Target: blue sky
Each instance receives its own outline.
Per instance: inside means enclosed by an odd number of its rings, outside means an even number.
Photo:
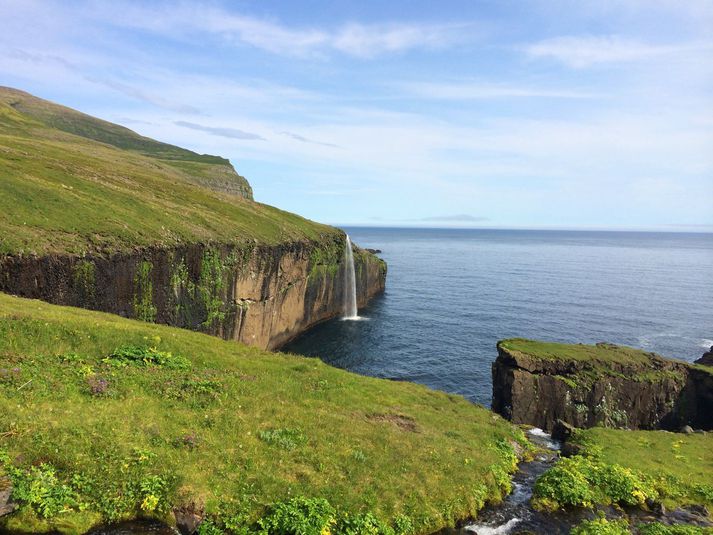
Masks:
[[[0,0],[0,84],[16,87],[132,128],[142,134],[195,150],[229,157],[238,171],[250,180],[257,199],[320,221],[342,225],[606,228],[713,230],[713,0],[480,1],[408,2],[359,1],[161,2]]]

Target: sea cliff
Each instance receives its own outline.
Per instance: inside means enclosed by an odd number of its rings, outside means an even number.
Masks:
[[[635,429],[678,429],[685,425],[705,429],[713,429],[713,368],[664,358],[655,354],[605,343],[592,346],[577,344],[559,344],[518,339],[500,341],[497,346],[498,356],[493,365],[493,410],[516,423],[530,424],[550,431],[558,419],[581,429],[597,425]]]
[[[251,241],[241,244],[190,244],[172,247],[144,247],[134,251],[83,256],[56,254],[42,256],[28,255],[0,255],[0,291],[24,297],[39,299],[55,304],[68,305],[114,313],[124,317],[187,328],[269,349],[278,347],[311,326],[342,313],[344,285],[344,234],[330,234],[319,240],[289,241],[273,245],[262,245]],[[385,289],[386,263],[369,253],[355,247],[354,256],[358,304],[363,307],[371,297]]]
[[[342,313],[346,236],[341,230],[253,201],[251,186],[224,158],[194,152],[144,137],[126,128],[38,98],[18,90],[0,87],[0,227],[0,291],[55,303],[115,313],[125,317],[193,329],[264,348],[276,348],[314,324]],[[358,304],[363,307],[369,298],[385,289],[386,264],[370,252],[354,248]]]

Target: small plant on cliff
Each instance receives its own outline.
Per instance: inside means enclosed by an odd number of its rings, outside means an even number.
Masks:
[[[592,507],[595,503],[630,505],[643,505],[647,499],[658,499],[658,492],[638,474],[631,470],[615,464],[607,464],[593,458],[578,455],[568,458],[563,458],[537,480],[534,490],[534,503],[539,508],[552,510],[567,506]]]
[[[649,524],[639,524],[637,528],[639,535],[713,535],[713,528],[709,527],[702,527],[691,525],[667,525],[656,522]]]
[[[153,302],[153,284],[151,278],[153,267],[152,263],[147,260],[143,260],[138,266],[134,279],[134,288],[135,290],[133,304],[135,318],[152,323],[156,318],[157,310]]]
[[[117,366],[157,366],[169,369],[189,369],[192,363],[184,357],[150,347],[131,346],[127,345],[118,348],[103,360],[105,362]]]
[[[14,500],[29,505],[41,518],[51,518],[63,512],[76,508],[78,504],[76,492],[68,485],[61,481],[58,477],[56,468],[49,464],[45,463],[23,470],[15,467],[10,463],[6,452],[0,451],[0,462],[4,467],[11,479],[13,486],[12,496]]]
[[[288,501],[279,503],[272,507],[266,516],[258,521],[261,535],[328,535],[336,522],[336,512],[333,506],[325,499],[315,498],[295,497]]]
[[[94,374],[86,377],[85,379],[89,392],[93,396],[101,396],[106,395],[109,387],[109,381],[105,378]]]
[[[277,446],[287,450],[292,450],[306,442],[307,438],[302,432],[296,429],[282,428],[271,429],[258,432],[258,436],[260,439],[268,444]]]
[[[95,296],[95,264],[92,262],[83,260],[74,265],[73,270],[73,279],[79,295],[83,302],[92,301]]]
[[[626,519],[614,520],[608,520],[605,518],[599,518],[594,520],[584,521],[570,531],[570,535],[629,535],[630,532],[628,523]]]
[[[219,252],[211,249],[207,249],[202,257],[200,278],[198,286],[198,290],[206,310],[206,318],[202,325],[205,327],[211,327],[225,319],[224,303],[222,293],[224,286],[224,266]]]

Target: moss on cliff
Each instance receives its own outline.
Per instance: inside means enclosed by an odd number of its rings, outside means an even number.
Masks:
[[[501,341],[497,345],[513,353],[519,353],[535,359],[547,361],[571,361],[593,363],[614,364],[648,363],[651,353],[628,347],[605,343],[593,345],[577,344],[569,344],[516,338]]]
[[[1,462],[12,475],[22,509],[2,520],[11,529],[80,531],[97,522],[140,515],[168,518],[172,506],[203,507],[214,525],[224,529],[248,528],[267,513],[274,524],[277,512],[296,507],[330,509],[321,502],[289,502],[283,508],[270,506],[300,495],[312,499],[327,498],[345,530],[359,523],[374,524],[366,514],[387,525],[413,526],[418,533],[430,532],[477,512],[487,500],[498,500],[507,489],[515,461],[512,442],[525,440],[521,432],[497,416],[456,396],[433,391],[418,385],[364,377],[330,367],[317,360],[272,353],[188,331],[123,319],[110,315],[0,295],[0,409],[5,416],[0,423]]]

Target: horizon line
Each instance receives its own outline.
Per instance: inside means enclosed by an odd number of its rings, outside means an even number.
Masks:
[[[679,234],[713,234],[713,225],[673,225],[665,227],[581,227],[531,226],[429,226],[398,224],[392,224],[349,223],[345,224],[327,223],[325,224],[339,228],[371,228],[417,230],[487,230],[510,231],[546,231],[587,232],[656,233]],[[696,228],[703,226],[707,227],[704,229]]]

